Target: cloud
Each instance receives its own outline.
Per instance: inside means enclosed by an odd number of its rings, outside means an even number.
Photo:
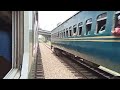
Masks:
[[[59,22],[63,23],[61,22],[63,22],[72,16],[79,11],[39,11],[39,27],[45,30],[51,31],[52,30],[56,27]]]

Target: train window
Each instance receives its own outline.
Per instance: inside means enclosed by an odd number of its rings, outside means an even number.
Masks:
[[[12,67],[12,13],[9,11],[0,11],[0,79],[2,79],[9,71]]]
[[[103,33],[105,30],[107,17],[107,13],[104,13],[102,14],[97,17],[97,25],[96,27],[97,31],[97,35],[99,33]]]
[[[64,36],[64,32],[62,32],[62,39]]]
[[[81,35],[82,33],[82,27],[83,23],[82,22],[78,24],[78,27],[79,31],[78,35]]]
[[[77,32],[77,28],[75,24],[73,27],[73,36],[75,36]]]
[[[66,28],[66,37],[68,37],[68,28]]]
[[[72,36],[72,27],[69,27],[69,36]]]
[[[61,39],[62,37],[62,31],[61,33]]]
[[[58,38],[59,36],[59,31],[57,36]]]
[[[120,15],[120,11],[116,11],[115,16],[115,23],[114,28],[118,26],[118,18],[119,20],[118,16]]]
[[[64,31],[64,38],[65,36],[65,29]]]
[[[61,34],[60,38],[62,38],[62,31]]]
[[[89,33],[91,30],[92,22],[92,18],[91,18],[87,20],[86,23],[86,35],[89,35]]]
[[[58,38],[60,38],[60,32],[57,33],[59,34]]]
[[[69,30],[70,36],[72,36],[72,30]]]
[[[56,39],[58,35],[58,34],[59,33],[54,34],[56,35]]]
[[[83,34],[82,33],[82,27],[79,27],[79,35]]]
[[[11,54],[12,58],[12,68],[11,66],[12,69],[10,71],[4,78],[14,78],[10,74],[14,73],[15,68],[17,70],[18,70],[16,74],[17,76],[17,74],[20,75],[20,72],[19,72],[21,69],[23,57],[24,49],[24,12],[22,11],[12,11],[11,14],[12,19],[11,23],[12,27],[12,42],[13,40],[12,44],[11,48],[12,46],[12,56]]]
[[[62,37],[62,31],[61,33],[61,39]]]
[[[60,39],[61,37],[61,31],[59,37]]]

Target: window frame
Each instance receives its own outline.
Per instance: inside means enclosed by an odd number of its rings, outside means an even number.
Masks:
[[[69,30],[69,35],[67,36],[72,37],[72,26],[70,26],[68,30]],[[70,32],[71,30],[71,34],[70,36]]]
[[[66,30],[64,28],[63,33],[64,39],[66,36]]]
[[[115,11],[115,14],[119,14],[120,12],[120,11]]]
[[[22,66],[23,55],[24,49],[24,11],[12,11],[12,67],[8,73],[7,73],[3,79],[16,79],[20,78]]]
[[[73,30],[72,31],[73,32],[73,35],[72,36],[77,36],[77,24],[73,25]],[[74,28],[76,28],[76,32],[74,33]],[[74,35],[75,34],[75,35]]]
[[[89,32],[90,34],[92,27],[92,22],[93,24],[92,19],[93,18],[88,18],[90,19],[87,19],[85,23],[86,31],[84,35],[86,36],[90,35]],[[87,25],[90,25],[91,23],[91,27],[90,31],[87,31]],[[89,22],[87,21],[92,20]]]
[[[62,38],[64,38],[64,30],[62,30]]]
[[[119,14],[120,14],[120,11],[115,11],[113,19],[114,21],[113,22],[113,26],[112,31],[116,26],[116,15]]]
[[[83,22],[81,22],[78,24],[78,36],[81,36],[82,35],[83,27]],[[80,26],[82,28],[81,33],[82,34],[79,34],[80,32],[80,28],[79,30]]]
[[[57,37],[59,38],[59,30],[57,33]]]
[[[70,29],[66,28],[66,37],[70,36],[69,35],[69,30]]]
[[[107,18],[107,12],[101,14],[99,14],[96,19],[96,26],[95,33],[93,34],[97,35],[101,35],[104,34],[106,30]],[[105,20],[106,20],[105,27],[104,31],[101,33],[100,34],[100,29],[98,32],[98,22],[102,21]],[[106,14],[105,17],[99,18],[99,16],[105,15],[103,14]],[[101,29],[103,27],[102,25]]]
[[[59,38],[61,38],[61,32],[59,32]]]

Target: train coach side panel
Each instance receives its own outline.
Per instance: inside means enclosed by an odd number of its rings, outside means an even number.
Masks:
[[[12,36],[10,35],[11,33],[6,31],[0,30],[0,56],[2,56],[9,62],[11,62],[12,56],[12,51],[11,47],[13,47],[11,45],[12,41],[11,43],[12,39]]]
[[[120,44],[119,40],[120,42],[120,37],[117,41],[115,40],[101,40],[91,41],[93,40],[89,41],[63,41],[58,43],[54,43],[54,46],[58,48],[62,49],[68,52],[72,53],[77,56],[79,56],[85,59],[95,63],[99,65],[101,65],[110,69],[116,71],[120,73],[120,61],[119,57],[120,49],[119,44]],[[104,42],[101,42],[102,41]]]
[[[112,70],[120,73],[120,61],[119,57],[120,49],[120,37],[116,37],[112,36],[111,29],[112,31],[114,20],[114,11],[107,11],[107,17],[105,33],[103,34],[95,34],[96,26],[96,19],[99,14],[106,12],[104,11],[84,11],[80,13],[73,18],[74,20],[67,21],[67,25],[66,23],[64,23],[64,27],[73,26],[75,24],[77,24],[82,21],[84,23],[83,27],[83,31],[81,36],[60,38],[52,38],[52,44],[53,46],[68,52],[73,54],[77,56],[79,56],[85,59],[95,63],[99,65],[101,65]],[[91,17],[93,21],[92,20],[92,25],[90,35],[85,35],[86,30],[85,25],[85,21],[90,18]],[[63,26],[61,24],[61,26],[52,31],[52,33],[54,33],[60,30]],[[76,22],[75,20],[76,18]],[[86,15],[88,16],[85,16]]]

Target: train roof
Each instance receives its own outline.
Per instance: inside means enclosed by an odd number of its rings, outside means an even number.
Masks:
[[[58,26],[51,31],[53,31],[54,30],[66,22],[75,16],[81,12],[83,11],[80,11],[78,12],[66,20]]]

